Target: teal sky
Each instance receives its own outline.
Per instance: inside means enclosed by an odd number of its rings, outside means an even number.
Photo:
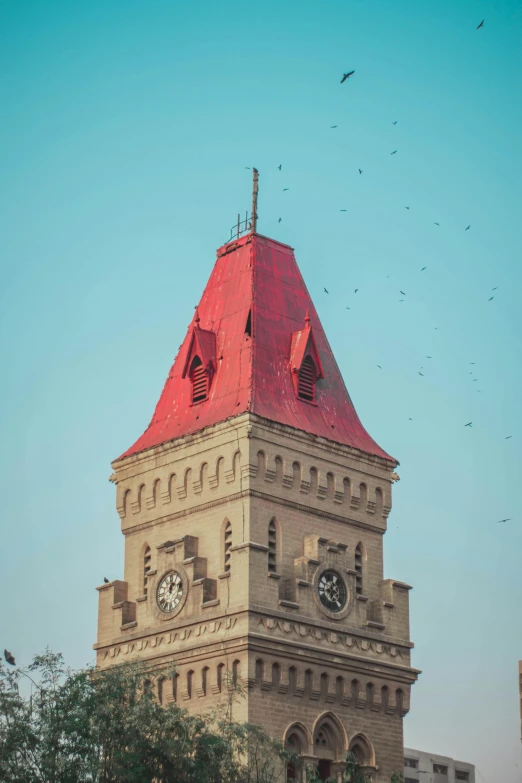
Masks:
[[[48,644],[75,666],[93,660],[97,607],[96,584],[122,575],[123,547],[109,465],[145,429],[220,246],[240,211],[250,208],[251,165],[260,169],[259,232],[292,245],[361,419],[374,438],[401,461],[385,548],[385,575],[410,583],[414,665],[423,670],[404,726],[407,745],[474,762],[478,781],[513,783],[521,781],[517,662],[522,657],[521,588],[522,517],[519,498],[522,433],[520,348],[522,338],[520,220],[522,188],[522,0],[394,0],[322,0],[243,2],[99,0],[0,1],[0,343],[2,374],[0,402],[3,546],[0,550],[1,640],[24,663]],[[342,72],[353,69],[356,75],[340,86]]]

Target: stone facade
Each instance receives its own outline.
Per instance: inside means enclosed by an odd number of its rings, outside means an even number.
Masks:
[[[388,782],[393,771],[403,769],[403,718],[410,706],[410,688],[419,673],[411,667],[408,599],[409,585],[383,578],[383,536],[391,506],[392,462],[248,413],[112,463],[118,510],[125,539],[124,578],[99,587],[97,661],[100,668],[137,658],[161,665],[176,662],[177,672],[172,680],[156,683],[162,704],[174,700],[193,712],[204,712],[225,698],[233,682],[241,683],[244,695],[234,703],[234,719],[254,722],[320,767],[322,775],[334,774],[346,751],[351,748],[376,783]],[[332,613],[318,600],[317,583],[327,567],[342,575],[348,589],[344,611]],[[156,592],[162,576],[173,570],[181,576],[184,596],[174,612],[164,613],[157,607]],[[288,775],[297,779],[300,770],[289,769]]]

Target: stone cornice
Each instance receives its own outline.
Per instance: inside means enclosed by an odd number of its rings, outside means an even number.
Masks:
[[[235,430],[244,425],[255,425],[268,432],[280,434],[306,445],[318,448],[328,455],[336,454],[340,456],[353,458],[366,464],[380,467],[390,473],[399,463],[360,451],[353,447],[336,442],[259,416],[250,412],[246,412],[220,423],[206,427],[194,433],[185,435],[179,438],[119,460],[114,460],[111,464],[114,471],[121,471],[149,461],[153,461],[167,453],[174,454],[190,445],[208,442],[210,436],[217,436],[224,432]],[[246,436],[250,437],[250,433],[245,432]]]
[[[266,500],[282,506],[323,518],[334,520],[366,530],[382,534],[386,531],[386,527],[381,527],[343,516],[321,509],[314,508],[287,498],[282,498],[254,489],[246,489],[241,491],[172,513],[144,523],[123,530],[124,535],[148,529],[156,525],[186,517],[205,510],[226,504],[233,501],[250,497]]]

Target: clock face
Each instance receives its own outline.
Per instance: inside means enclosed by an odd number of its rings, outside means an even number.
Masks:
[[[333,570],[326,570],[321,575],[317,586],[319,597],[322,604],[331,612],[340,612],[346,606],[347,598],[347,588],[345,583],[339,574]]]
[[[178,572],[171,571],[164,575],[157,587],[156,596],[157,604],[160,610],[166,613],[171,612],[177,608],[183,598],[184,588],[182,579]]]

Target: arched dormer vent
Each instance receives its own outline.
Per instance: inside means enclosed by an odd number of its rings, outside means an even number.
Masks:
[[[212,383],[213,376],[217,368],[216,355],[216,338],[214,332],[203,329],[199,326],[200,320],[197,311],[192,328],[192,334],[182,374],[183,379],[187,377],[191,383],[191,404],[199,404],[208,399]]]
[[[324,374],[308,313],[305,319],[305,328],[292,333],[290,363],[296,395],[300,399],[313,404],[316,400],[316,384],[319,379],[324,378]]]

